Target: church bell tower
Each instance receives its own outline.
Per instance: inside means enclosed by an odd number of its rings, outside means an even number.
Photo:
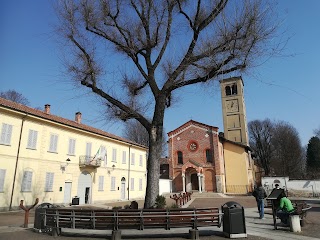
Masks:
[[[243,81],[241,77],[232,77],[224,80],[220,80],[221,95],[222,109],[223,113],[224,135],[225,138],[232,141],[241,143],[245,145],[249,145],[248,136],[247,124],[246,117],[246,112],[244,98],[244,91],[243,93],[244,86]]]

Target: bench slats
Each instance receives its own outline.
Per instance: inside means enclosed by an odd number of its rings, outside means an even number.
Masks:
[[[132,229],[142,230],[146,228],[162,228],[168,230],[171,228],[188,227],[194,229],[205,226],[221,226],[221,217],[220,208],[206,208],[194,209],[190,208],[182,209],[172,209],[168,210],[164,209],[144,209],[104,210],[92,210],[70,209],[61,208],[53,209],[47,208],[44,214],[45,225],[54,228],[75,228],[90,229],[109,230]]]

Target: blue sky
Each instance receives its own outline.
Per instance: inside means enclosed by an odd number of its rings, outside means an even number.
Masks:
[[[56,21],[50,0],[2,0],[0,11],[0,92],[13,89],[27,97],[31,107],[43,107],[46,103],[51,104],[51,113],[69,119],[74,119],[75,112],[80,111],[83,115],[83,123],[96,127],[117,135],[121,136],[123,127],[121,123],[106,123],[101,115],[100,106],[87,94],[71,85],[67,76],[63,75],[63,66],[60,58],[61,54],[52,25]],[[313,136],[313,130],[320,127],[319,91],[320,87],[320,57],[320,26],[320,1],[316,0],[280,0],[276,9],[284,20],[282,27],[291,38],[286,47],[284,54],[293,56],[273,58],[261,66],[255,68],[253,73],[242,76],[245,84],[245,99],[247,111],[247,120],[263,119],[280,120],[288,122],[294,126],[298,131],[303,145],[307,144],[309,139]],[[171,131],[191,119],[210,125],[216,126],[223,132],[222,115],[219,86],[216,82],[212,88],[189,88],[184,91],[184,97],[180,97],[180,102],[166,112],[165,123],[166,132]]]

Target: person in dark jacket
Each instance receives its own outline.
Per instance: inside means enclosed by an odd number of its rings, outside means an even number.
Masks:
[[[266,192],[260,183],[259,186],[256,188],[254,190],[252,195],[256,198],[257,205],[259,213],[259,215],[260,219],[264,219],[264,200],[267,196]]]

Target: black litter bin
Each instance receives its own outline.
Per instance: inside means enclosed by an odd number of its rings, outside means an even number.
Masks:
[[[75,196],[76,197],[72,198],[72,205],[79,205],[79,197]]]
[[[46,208],[53,208],[54,206],[53,204],[49,203],[43,203],[39,205],[35,210],[34,227],[34,228],[39,230],[39,232],[44,231],[45,228],[44,223],[44,213]]]
[[[244,209],[239,203],[235,202],[228,202],[221,206],[221,207],[223,214],[223,231],[225,236],[231,238],[242,238],[247,237],[245,221]]]

